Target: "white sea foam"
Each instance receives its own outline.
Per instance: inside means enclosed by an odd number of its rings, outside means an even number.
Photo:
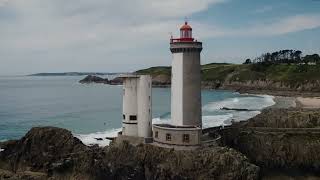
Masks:
[[[108,130],[104,132],[99,132],[87,134],[74,134],[74,136],[81,140],[84,144],[90,146],[96,144],[102,147],[109,145],[110,141],[111,140],[106,139],[106,137],[116,137],[119,131],[120,133],[121,129],[122,128],[116,128],[118,129],[114,129]],[[102,140],[98,140],[94,138],[102,138]]]
[[[5,150],[1,148],[0,147],[0,152],[3,152]]]
[[[209,103],[203,107],[203,111],[206,112],[226,112],[232,116],[226,120],[230,120],[238,122],[247,120],[261,113],[260,111],[265,108],[274,105],[275,103],[273,99],[274,98],[273,96],[265,95],[255,95],[247,96],[249,95],[245,95],[237,97],[225,99],[225,100],[213,102]],[[203,117],[203,126],[206,127],[211,127],[218,126],[222,125],[221,121],[219,123],[215,123],[211,124],[212,123],[210,118],[206,120],[205,121]],[[225,111],[220,109],[224,107],[239,109],[248,109],[253,111]],[[225,120],[223,123],[223,125],[228,125],[229,123]],[[213,115],[212,119],[212,121],[217,122],[216,117],[215,119]]]
[[[242,108],[253,110],[261,110],[264,108],[274,105],[275,103],[273,100],[273,96],[263,95],[259,95],[250,97],[246,96],[241,97],[230,98],[220,101],[212,102],[204,106],[203,109],[205,111],[213,111],[218,110],[224,107],[231,108],[235,108],[244,109]]]
[[[153,118],[152,120],[152,124],[170,124],[171,123],[171,119],[169,118],[163,118],[157,117],[159,118]]]
[[[226,121],[229,120],[234,116],[231,114],[227,114],[225,115],[218,115],[206,116],[202,116],[203,129],[204,128],[215,127],[220,126],[224,126],[229,125],[231,124]]]
[[[226,126],[231,124],[231,120],[236,122],[240,121],[244,121],[249,119],[259,114],[262,109],[275,104],[273,100],[274,96],[264,95],[257,95],[251,96],[243,95],[243,97],[239,96],[240,97],[230,98],[220,101],[208,103],[208,104],[202,107],[204,114],[202,117],[203,128],[215,127],[220,126]],[[121,128],[113,129],[103,132],[99,132],[87,134],[75,134],[75,137],[79,138],[83,143],[90,146],[91,145],[97,144],[102,147],[109,145],[110,141],[105,137],[116,137]],[[166,115],[165,117],[152,118],[152,124],[164,124],[171,123],[171,117]],[[244,109],[243,108],[252,110],[254,111],[224,111],[220,109],[224,107]],[[99,141],[94,138],[102,138],[103,140]],[[215,115],[210,113],[218,113],[219,113]]]

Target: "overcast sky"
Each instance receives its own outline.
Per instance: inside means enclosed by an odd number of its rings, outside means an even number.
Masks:
[[[67,71],[106,72],[123,72],[132,71],[150,66],[171,65],[171,54],[169,50],[169,44],[170,32],[177,37],[179,28],[187,17],[192,27],[195,38],[204,43],[204,49],[202,53],[202,64],[213,62],[228,62],[241,63],[246,58],[253,58],[265,52],[283,49],[301,49],[305,54],[320,53],[320,0],[203,0],[0,0],[0,75],[19,75],[42,72],[63,72]]]

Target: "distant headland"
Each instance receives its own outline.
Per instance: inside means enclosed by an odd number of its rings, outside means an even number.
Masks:
[[[94,75],[101,75],[99,76],[108,75],[113,75],[122,74],[120,73],[113,73],[97,72],[64,72],[60,73],[40,73],[30,74],[26,76],[77,76]]]

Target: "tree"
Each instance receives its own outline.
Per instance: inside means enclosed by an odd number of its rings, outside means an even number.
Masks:
[[[306,64],[309,63],[313,63],[320,64],[320,56],[318,54],[315,54],[311,55],[306,55],[303,59],[303,60]]]
[[[247,58],[243,64],[252,64],[251,58],[250,60],[248,57],[248,60]]]
[[[296,63],[301,63],[302,59],[301,60],[302,51],[297,50],[297,51],[294,52],[294,56],[293,54]]]

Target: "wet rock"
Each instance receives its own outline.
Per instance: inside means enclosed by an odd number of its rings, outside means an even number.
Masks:
[[[320,117],[319,110],[284,109],[267,109],[262,111],[262,113],[251,119],[242,126],[237,127],[235,126],[224,129],[222,134],[223,140],[227,145],[236,149],[246,155],[249,159],[260,167],[268,169],[289,170],[307,172],[312,172],[316,173],[320,171],[320,131],[318,128],[320,124]]]
[[[123,84],[123,78],[121,78],[117,77],[109,81],[109,84],[112,85],[119,85]]]
[[[91,147],[85,146],[68,131],[63,129],[51,127],[45,127],[41,128],[33,128],[20,140],[6,143],[5,150],[0,155],[0,166],[6,171],[4,176],[19,177],[16,179],[24,179],[16,172],[32,172],[39,173],[51,179],[124,179],[157,179],[161,180],[168,179],[258,179],[259,167],[250,163],[246,157],[240,153],[232,149],[225,147],[216,147],[193,151],[176,151],[148,145],[141,144],[137,146],[133,146],[126,142],[118,143],[112,143],[110,146],[103,148],[97,146]]]
[[[102,78],[97,76],[91,75],[86,76],[84,79],[83,79],[79,81],[79,82],[83,84],[94,83],[103,83],[108,84],[109,82],[109,80],[107,79]]]

